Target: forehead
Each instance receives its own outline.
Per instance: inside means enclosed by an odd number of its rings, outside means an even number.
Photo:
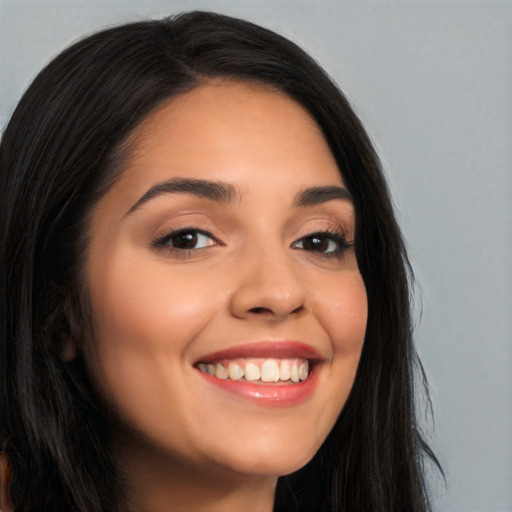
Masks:
[[[340,173],[320,128],[305,108],[283,93],[261,84],[236,82],[228,79],[214,79],[167,101],[145,119],[134,131],[128,142],[128,156],[123,167],[125,176],[134,178],[144,170],[151,168],[155,179],[159,178],[157,169],[162,167],[160,179],[166,179],[171,167],[182,175],[193,174],[222,179],[222,169],[229,170],[232,177],[233,166],[238,165],[241,172],[251,167],[257,177],[264,168],[280,175],[293,159],[296,175],[307,169],[302,178],[325,179],[342,183]]]

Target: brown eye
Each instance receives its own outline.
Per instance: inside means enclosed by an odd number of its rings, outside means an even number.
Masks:
[[[300,239],[292,244],[292,248],[319,254],[319,255],[327,257],[341,257],[347,248],[351,246],[346,240],[344,234],[340,233],[320,232],[322,233],[314,233]]]
[[[174,235],[167,241],[167,244],[179,249],[193,249],[197,246],[199,236],[197,232],[188,231],[190,232],[181,232]]]
[[[183,229],[168,234],[154,242],[153,245],[157,247],[166,247],[178,250],[188,251],[202,249],[216,244],[213,236],[206,232],[196,229]]]
[[[324,252],[332,252],[336,247],[334,241],[326,238],[322,238],[318,236],[313,236],[303,239],[302,244],[302,249],[309,251]]]

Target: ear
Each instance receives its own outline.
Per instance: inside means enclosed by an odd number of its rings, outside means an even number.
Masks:
[[[63,362],[68,363],[76,359],[79,353],[82,333],[81,324],[78,317],[77,310],[78,306],[77,301],[74,301],[70,291],[56,288],[56,292],[52,295],[54,305],[46,321],[47,338],[52,343],[55,356]]]
[[[79,309],[81,305],[80,301],[78,297],[73,297],[71,293],[67,293],[61,302],[60,306],[59,337],[59,357],[63,362],[68,363],[76,359],[79,354],[80,350],[81,341],[84,335],[84,331],[83,320],[81,322]]]
[[[65,336],[62,340],[60,346],[59,358],[65,363],[69,363],[76,359],[78,352],[78,346],[74,339],[69,336]]]

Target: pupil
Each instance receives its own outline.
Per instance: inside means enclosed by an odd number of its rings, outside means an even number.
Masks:
[[[327,250],[328,246],[328,240],[317,237],[312,237],[308,239],[308,248],[315,251],[324,252]]]
[[[189,249],[194,248],[197,243],[197,234],[190,232],[183,232],[178,234],[173,237],[173,246],[177,248],[185,249]]]

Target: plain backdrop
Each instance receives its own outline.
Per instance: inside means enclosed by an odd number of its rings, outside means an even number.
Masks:
[[[27,84],[50,58],[78,37],[109,25],[195,9],[214,10],[258,22],[296,41],[320,61],[348,95],[378,147],[385,166],[418,281],[417,300],[417,345],[431,384],[435,420],[424,424],[447,475],[447,490],[439,477],[432,477],[436,509],[442,512],[512,512],[512,131],[512,3],[506,0],[391,1],[297,0],[0,0],[0,126],[4,126]]]

